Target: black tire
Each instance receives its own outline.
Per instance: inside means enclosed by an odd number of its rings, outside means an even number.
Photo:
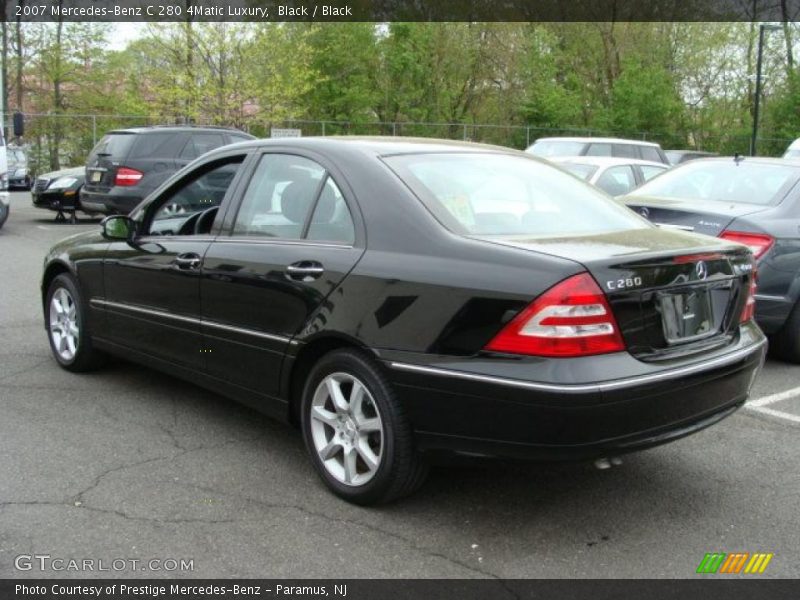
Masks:
[[[340,349],[323,356],[311,370],[303,390],[301,409],[301,416],[304,441],[313,465],[328,488],[344,500],[361,505],[370,505],[386,503],[410,494],[423,484],[428,471],[428,466],[416,450],[411,427],[401,403],[389,382],[373,359],[364,353],[354,349]],[[357,379],[366,389],[371,397],[370,406],[374,406],[382,424],[382,444],[379,464],[370,479],[361,485],[349,485],[336,478],[325,465],[316,448],[313,435],[311,414],[315,394],[321,383],[333,374],[344,374]]]
[[[49,342],[54,357],[61,367],[72,372],[83,372],[93,370],[103,365],[107,356],[93,348],[87,316],[87,305],[73,276],[67,273],[62,273],[55,277],[48,288],[44,309],[45,324]],[[66,356],[59,351],[51,327],[51,309],[54,295],[60,294],[60,290],[65,290],[73,302],[75,309],[75,321],[78,329],[77,342],[72,356]]]
[[[800,302],[798,302],[793,309],[780,331],[772,336],[770,340],[770,350],[772,355],[783,360],[794,363],[800,364]]]
[[[10,212],[10,206],[7,206],[0,202],[0,227],[1,229],[7,219]]]

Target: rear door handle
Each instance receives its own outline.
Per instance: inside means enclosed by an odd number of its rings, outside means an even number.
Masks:
[[[319,278],[324,272],[324,268],[322,264],[316,261],[301,261],[288,265],[285,270],[287,278],[298,281],[310,281]]]
[[[195,270],[199,268],[201,264],[201,257],[195,253],[184,253],[176,256],[172,264],[177,268],[183,270]]]

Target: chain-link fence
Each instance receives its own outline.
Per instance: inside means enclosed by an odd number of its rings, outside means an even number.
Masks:
[[[254,116],[236,124],[222,123],[211,120],[195,120],[194,125],[232,125],[259,137],[270,137],[273,129],[299,129],[302,136],[363,135],[400,136],[451,139],[487,143],[523,149],[540,137],[559,136],[610,136],[659,142],[663,148],[688,148],[717,152],[724,155],[748,154],[750,145],[749,131],[740,130],[722,134],[699,134],[692,140],[690,136],[667,133],[568,128],[551,128],[522,125],[507,125],[463,123],[405,122],[361,122],[322,120],[269,120]],[[186,123],[184,118],[159,115],[38,114],[29,113],[25,115],[25,130],[22,139],[14,139],[12,129],[8,129],[7,138],[13,142],[21,143],[27,150],[31,170],[35,173],[84,164],[86,156],[99,139],[109,130],[122,128]],[[766,131],[758,141],[759,155],[780,155],[792,140],[787,138],[770,136]]]

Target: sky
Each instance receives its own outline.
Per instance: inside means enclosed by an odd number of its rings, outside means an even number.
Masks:
[[[109,38],[109,47],[114,50],[123,50],[129,42],[141,36],[145,32],[146,23],[138,22],[116,22],[113,34]]]

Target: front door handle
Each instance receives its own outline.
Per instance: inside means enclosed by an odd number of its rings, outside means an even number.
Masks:
[[[287,278],[297,281],[311,281],[320,277],[324,272],[324,268],[322,264],[316,261],[300,261],[287,266],[285,271]]]
[[[176,256],[172,264],[177,268],[183,270],[195,270],[199,268],[201,264],[201,257],[195,253],[184,253]]]

